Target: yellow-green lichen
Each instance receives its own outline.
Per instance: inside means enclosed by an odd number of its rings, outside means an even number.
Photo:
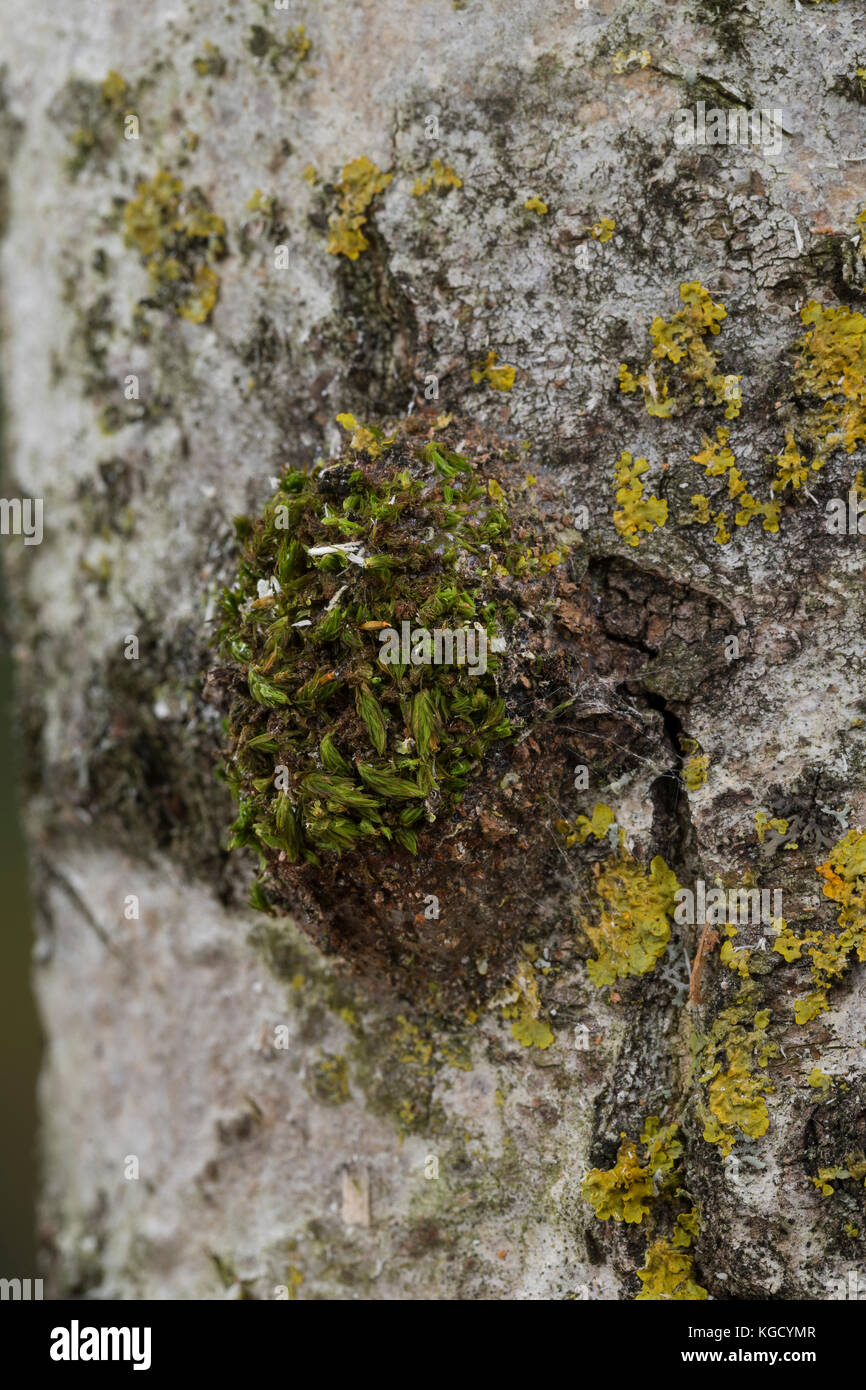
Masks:
[[[589,228],[590,234],[592,237],[602,243],[606,243],[611,240],[616,224],[613,219],[603,216]]]
[[[425,179],[417,179],[412,189],[412,195],[416,197],[422,196],[434,188],[440,191],[446,191],[452,188],[458,189],[462,187],[462,180],[453,169],[443,163],[437,156],[433,158],[430,175]]]
[[[707,1034],[694,1036],[693,1043],[700,1072],[698,1081],[707,1087],[706,1098],[698,1101],[697,1112],[703,1124],[703,1137],[707,1142],[717,1145],[724,1156],[729,1155],[740,1133],[754,1139],[765,1133],[769,1125],[769,1114],[764,1097],[773,1090],[768,1080],[761,1072],[778,1052],[778,1046],[767,1039],[766,1031],[770,1021],[770,1010],[755,1007],[758,998],[755,985],[749,980],[742,986],[737,1002],[719,1013]]]
[[[706,783],[709,764],[709,757],[705,755],[693,755],[686,760],[681,771],[681,778],[686,787],[691,791],[697,790]]]
[[[596,954],[596,958],[588,963],[587,971],[594,984],[601,987],[613,984],[617,978],[644,974],[651,970],[665,951],[670,935],[670,917],[674,910],[677,879],[660,855],[652,859],[648,872],[627,850],[622,833],[617,856],[604,862],[594,885],[598,900],[598,919],[582,918],[581,925]]]
[[[193,61],[192,67],[198,75],[204,77],[218,77],[224,75],[227,65],[226,59],[219,47],[209,40],[205,40],[202,51]]]
[[[616,500],[619,505],[613,514],[614,525],[629,545],[635,548],[639,543],[638,532],[649,532],[666,524],[668,513],[668,505],[666,501],[655,496],[644,497],[644,485],[642,478],[650,467],[645,458],[634,459],[629,451],[624,451],[615,466],[614,480],[616,488]]]
[[[383,172],[364,155],[345,165],[336,189],[339,195],[338,212],[332,217],[329,226],[329,237],[326,249],[329,254],[345,256],[354,261],[370,244],[362,230],[367,223],[370,206],[376,196],[382,193],[392,180],[392,174]]]
[[[124,211],[125,244],[138,250],[147,268],[152,288],[151,299],[195,323],[207,321],[216,301],[220,280],[213,265],[225,254],[225,225],[222,219],[210,210],[202,194],[195,189],[185,193],[181,180],[161,169],[152,180],[138,183],[135,197],[126,204]]]
[[[861,1150],[849,1153],[845,1156],[843,1165],[835,1165],[819,1168],[817,1176],[811,1179],[812,1183],[826,1196],[832,1195],[836,1189],[832,1185],[834,1181],[852,1179],[858,1182],[862,1181],[866,1187],[866,1155]]]
[[[648,1117],[639,1140],[646,1153],[641,1155],[638,1144],[623,1134],[615,1165],[609,1170],[593,1169],[587,1173],[581,1188],[582,1196],[593,1208],[598,1219],[604,1221],[609,1219],[630,1224],[639,1223],[650,1212],[653,1201],[676,1182],[675,1168],[684,1148],[676,1137],[677,1125],[661,1126],[658,1117]]]
[[[635,1301],[702,1301],[708,1298],[708,1291],[693,1279],[693,1256],[687,1253],[693,1240],[698,1234],[698,1213],[693,1209],[678,1216],[671,1239],[661,1238],[652,1242],[647,1248],[644,1268],[636,1272],[643,1286]]]
[[[716,404],[725,406],[725,418],[734,419],[739,415],[741,406],[740,376],[722,374],[718,368],[718,354],[707,346],[706,335],[717,335],[727,312],[721,304],[714,303],[708,291],[698,282],[685,282],[679,289],[684,308],[667,321],[658,316],[653,319],[649,330],[652,342],[651,361],[636,377],[625,363],[619,369],[620,389],[627,394],[642,390],[647,413],[667,419],[693,405]],[[667,360],[676,370],[672,376],[656,373],[656,362]]]
[[[602,803],[596,803],[593,808],[592,816],[578,815],[574,822],[559,819],[555,824],[555,829],[565,837],[565,845],[568,849],[575,844],[584,844],[591,833],[598,840],[604,839],[610,829],[615,823],[615,816],[611,808]]]
[[[534,212],[540,215],[546,215],[549,211],[548,206],[541,198],[536,195],[531,195],[525,202],[523,206],[525,210]]]
[[[523,1046],[533,1046],[545,1051],[553,1042],[554,1035],[548,1023],[539,1017],[541,1006],[537,976],[531,964],[525,961],[521,963],[508,989],[493,1001],[494,1005],[501,1007],[503,1017],[513,1021],[511,1025],[512,1036]]]
[[[650,65],[652,58],[651,52],[646,49],[638,50],[632,49],[627,52],[619,50],[612,56],[612,65],[614,73],[619,75],[636,68],[644,68]]]
[[[828,1008],[828,989],[847,974],[853,952],[861,962],[866,960],[866,835],[860,829],[852,829],[837,843],[826,862],[817,866],[817,873],[825,880],[823,890],[825,896],[838,905],[837,930],[825,930],[818,926],[796,936],[782,921],[773,949],[791,963],[805,955],[809,959],[812,979],[816,987],[809,995],[795,1002],[795,1018],[798,1024],[806,1024]]]
[[[759,844],[763,844],[765,835],[768,829],[776,831],[783,836],[787,834],[789,822],[782,818],[774,817],[768,818],[764,812],[759,810],[755,815],[755,827]]]
[[[306,26],[302,24],[288,29],[284,34],[277,36],[263,26],[256,24],[251,26],[246,46],[249,52],[256,58],[267,61],[271,70],[286,80],[293,78],[310,52],[311,42],[306,32]]]
[[[498,358],[497,351],[490,349],[485,362],[475,364],[471,369],[471,379],[476,385],[485,380],[492,389],[509,392],[514,385],[516,370],[513,366],[505,365],[496,365]]]

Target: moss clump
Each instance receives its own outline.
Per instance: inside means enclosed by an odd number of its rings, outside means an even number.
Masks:
[[[594,984],[600,987],[613,984],[617,978],[644,974],[651,970],[665,951],[670,935],[670,918],[674,909],[677,878],[661,856],[654,857],[647,871],[626,849],[621,831],[618,855],[604,863],[595,885],[600,904],[599,922],[581,919],[581,924],[598,957],[588,963],[587,971]]]
[[[383,192],[392,180],[392,173],[382,173],[365,155],[345,165],[339,182],[336,187],[339,195],[339,210],[331,219],[329,227],[329,237],[326,249],[329,254],[336,255],[341,254],[352,260],[357,260],[359,256],[370,244],[361,229],[366,224],[370,207],[375,197]]]
[[[219,280],[214,264],[225,254],[225,225],[222,219],[210,210],[203,195],[196,189],[184,193],[182,181],[161,169],[152,180],[138,183],[135,197],[126,204],[124,211],[125,244],[137,249],[148,270],[153,292],[146,303],[170,309],[192,322],[201,323],[207,320],[216,302]]]
[[[650,415],[665,418],[682,413],[691,406],[709,403],[725,406],[725,418],[734,419],[739,415],[741,406],[740,376],[721,374],[718,369],[718,354],[707,346],[706,335],[718,335],[727,310],[720,304],[714,303],[708,291],[696,281],[681,284],[680,297],[685,307],[668,322],[656,315],[649,329],[653,344],[650,363],[635,377],[625,363],[619,370],[620,389],[627,394],[642,390],[646,410]],[[666,360],[676,369],[672,375],[656,375],[656,363]]]
[[[516,487],[509,495],[490,470],[484,472],[418,421],[404,421],[389,431],[344,417],[353,439],[338,463],[285,472],[258,520],[237,524],[243,551],[237,582],[224,593],[220,647],[229,662],[233,699],[228,725],[232,741],[225,774],[240,807],[231,845],[258,849],[263,873],[276,861],[320,865],[322,856],[392,844],[416,853],[419,832],[456,809],[491,747],[511,739],[513,730],[497,687],[498,643],[519,615],[504,599],[510,577],[538,572],[547,546],[531,540],[520,520],[526,516],[525,496]]]
[[[671,1191],[677,1182],[675,1167],[683,1151],[683,1144],[675,1137],[678,1125],[661,1126],[658,1117],[648,1117],[641,1135],[639,1144],[645,1148],[645,1156],[641,1156],[638,1145],[623,1134],[615,1165],[609,1170],[593,1169],[585,1177],[581,1190],[584,1199],[591,1204],[598,1219],[604,1221],[613,1217],[616,1222],[639,1223],[649,1214],[653,1201],[666,1190]]]

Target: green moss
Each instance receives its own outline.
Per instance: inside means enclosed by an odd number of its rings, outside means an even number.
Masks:
[[[139,182],[135,197],[126,204],[124,211],[125,244],[137,249],[148,270],[152,291],[147,303],[170,308],[192,322],[201,323],[209,317],[217,298],[219,279],[213,265],[225,254],[225,223],[210,210],[202,194],[195,189],[185,194],[181,180],[161,169],[152,180]]]
[[[491,748],[513,736],[496,678],[500,660],[492,643],[508,628],[501,607],[504,580],[543,569],[548,546],[517,525],[526,515],[525,493],[505,490],[417,421],[401,422],[390,432],[343,417],[353,437],[341,460],[329,466],[285,473],[258,520],[237,523],[243,554],[236,583],[223,594],[222,652],[231,664],[233,698],[228,724],[232,745],[224,773],[240,807],[231,846],[257,849],[263,871],[275,860],[318,864],[322,855],[389,844],[416,853],[418,833],[457,806]],[[486,655],[486,671],[458,655],[469,635]]]

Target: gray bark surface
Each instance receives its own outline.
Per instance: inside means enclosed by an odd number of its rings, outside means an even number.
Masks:
[[[714,1298],[835,1298],[862,1264],[863,1182],[822,1195],[811,1178],[865,1142],[864,972],[856,960],[816,1021],[796,1026],[791,1002],[808,991],[808,969],[756,958],[755,973],[774,1010],[768,1133],[737,1142],[738,1178],[694,1121],[688,1043],[737,992],[737,976],[709,957],[699,1006],[686,1000],[700,929],[675,929],[662,966],[611,991],[593,986],[578,921],[594,855],[576,849],[549,880],[549,973],[537,972],[553,1046],[523,1048],[496,1006],[472,1020],[441,1019],[319,953],[286,918],[268,919],[246,905],[251,862],[225,853],[232,804],[214,776],[220,715],[204,698],[219,587],[233,574],[233,516],[260,510],[278,470],[342,448],[338,411],[366,419],[423,407],[425,377],[438,377],[438,407],[531,445],[526,466],[553,475],[590,524],[576,542],[575,581],[596,598],[585,641],[610,656],[610,674],[582,692],[584,714],[636,720],[650,745],[616,780],[575,793],[569,764],[555,792],[566,817],[609,802],[641,862],[661,853],[681,881],[782,887],[792,922],[821,888],[814,870],[848,827],[866,824],[863,539],[826,533],[825,500],[846,497],[864,454],[836,454],[770,535],[755,522],[717,546],[712,527],[687,525],[690,496],[712,490],[691,457],[723,422],[751,493],[769,498],[770,460],[781,448],[803,303],[864,305],[855,218],[866,201],[862,2],[721,4],[411,0],[195,6],[185,0],[21,6],[0,0],[4,33],[3,379],[11,494],[45,498],[44,543],[3,538],[12,603],[33,889],[40,910],[35,982],[48,1045],[41,1088],[44,1182],[40,1232],[53,1291],[111,1298],[370,1298],[633,1299],[646,1229],[599,1222],[579,1191],[587,1169],[612,1166],[621,1132],[635,1137],[648,1114],[681,1121],[686,1186],[700,1216],[694,1275]],[[123,206],[162,168],[200,190],[227,228],[216,306],[204,324],[148,306],[148,271],[123,236]],[[727,373],[742,374],[743,414],[732,422],[705,408],[662,421],[617,389],[618,366],[648,361],[650,321],[677,312],[679,284],[698,279],[728,311],[714,347]],[[784,112],[781,147],[678,148],[673,139],[676,110],[698,102]],[[369,247],[355,262],[325,251],[341,169],[362,154],[394,177],[370,210]],[[624,449],[649,459],[648,490],[668,500],[669,521],[631,549],[613,527],[613,466]],[[299,62],[262,57],[252,25],[283,37],[301,23],[312,45]],[[682,733],[710,756],[707,783],[688,793],[679,781]],[[509,393],[473,383],[470,370],[493,350],[518,373]],[[798,820],[799,849],[755,837],[755,811]],[[463,187],[412,196],[436,156],[459,175]],[[130,84],[120,114],[101,105],[100,85],[111,70]],[[279,200],[274,222],[245,208],[257,188]],[[195,69],[209,42],[225,57],[223,71]],[[836,1077],[827,1099],[807,1083],[815,1067]],[[125,111],[140,118],[140,139],[122,138]],[[603,216],[616,222],[610,241],[588,234]],[[141,401],[124,401],[127,374],[140,377]],[[140,637],[140,660],[123,658],[128,634]],[[289,269],[275,269],[274,245],[289,247]]]

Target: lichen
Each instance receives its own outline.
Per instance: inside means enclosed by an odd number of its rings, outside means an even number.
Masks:
[[[619,505],[612,516],[616,528],[630,546],[637,547],[639,543],[639,532],[649,532],[666,524],[668,513],[668,506],[666,501],[655,496],[644,497],[644,483],[641,477],[650,469],[647,460],[643,458],[634,459],[629,451],[624,451],[615,466],[614,480],[616,488],[616,500]]]
[[[485,380],[493,390],[510,391],[514,385],[516,370],[513,366],[505,365],[495,365],[498,361],[498,355],[496,351],[491,349],[484,362],[475,364],[470,370],[473,383],[477,385]]]
[[[225,74],[227,62],[220,48],[209,40],[204,40],[202,53],[194,59],[192,65],[195,72],[201,77],[219,77]]]
[[[341,254],[355,261],[370,244],[362,230],[366,224],[372,201],[392,182],[392,174],[383,172],[364,155],[346,164],[336,188],[339,195],[339,211],[330,219],[327,252],[333,255]]]
[[[717,1014],[707,1035],[696,1034],[693,1039],[700,1084],[707,1086],[706,1101],[699,1100],[697,1110],[703,1125],[703,1138],[718,1147],[724,1157],[731,1152],[740,1133],[752,1138],[760,1137],[769,1128],[769,1114],[764,1097],[773,1090],[766,1075],[761,1074],[772,1057],[778,1054],[778,1046],[768,1040],[766,1033],[771,1017],[769,1009],[757,1007],[759,997],[754,982],[747,981],[742,985],[737,1001]]]
[[[849,454],[866,441],[866,315],[843,308],[825,307],[811,299],[801,310],[800,318],[808,330],[798,344],[802,355],[797,359],[794,383],[795,394],[806,403],[802,432],[813,451],[812,469],[820,469],[834,451],[842,449]],[[815,398],[821,403],[817,406],[810,405]]]
[[[602,243],[606,243],[611,240],[616,224],[613,219],[603,216],[589,228],[590,234],[592,237]]]
[[[102,82],[97,84],[79,80],[70,84],[69,99],[77,123],[70,136],[72,152],[67,164],[68,172],[76,178],[91,160],[97,159],[104,164],[123,131],[123,115],[133,99],[133,91],[126,79],[114,70],[109,70]]]
[[[627,53],[619,49],[612,57],[612,66],[615,74],[621,75],[635,68],[644,68],[650,65],[652,58],[651,52],[646,49],[639,50],[631,49]]]
[[[725,419],[735,419],[741,410],[740,376],[722,374],[718,368],[719,355],[707,346],[706,335],[719,335],[721,322],[726,318],[726,309],[713,301],[708,291],[698,282],[686,282],[680,286],[680,297],[685,307],[667,321],[658,316],[653,319],[649,332],[653,344],[650,363],[635,377],[624,362],[619,369],[620,390],[629,394],[641,389],[647,413],[664,418],[681,414],[691,406],[710,404],[725,405]],[[666,360],[676,369],[673,375],[656,375],[655,362]]]
[[[693,791],[697,790],[706,783],[709,764],[709,756],[696,754],[686,759],[681,772],[681,778],[688,790]]]
[[[541,216],[546,215],[549,211],[548,206],[541,198],[533,194],[523,204],[525,210],[534,212]]]
[[[560,819],[555,823],[555,829],[565,837],[565,847],[569,848],[576,844],[584,844],[591,833],[597,840],[603,840],[615,822],[614,812],[605,803],[596,803],[593,808],[592,817],[579,814],[573,822]]]
[[[832,1165],[819,1168],[817,1176],[812,1177],[811,1181],[824,1196],[832,1196],[835,1190],[833,1183],[838,1180],[853,1180],[866,1186],[866,1154],[861,1150],[848,1153],[845,1157],[842,1165]]]
[[[293,79],[310,52],[311,42],[306,32],[306,26],[302,24],[288,30],[282,37],[278,37],[261,25],[256,24],[251,26],[246,46],[249,52],[256,58],[267,62],[271,70],[286,80]]]
[[[664,953],[670,936],[670,917],[674,910],[677,879],[660,855],[652,859],[648,870],[635,860],[626,847],[624,835],[620,831],[620,842],[617,854],[603,863],[594,885],[598,901],[598,921],[582,916],[580,925],[597,954],[587,965],[588,976],[599,987],[613,984],[617,978],[648,973]]]
[[[554,1042],[554,1035],[549,1023],[539,1017],[541,1006],[537,976],[531,964],[525,960],[519,967],[508,988],[493,1001],[493,1005],[501,1008],[503,1018],[513,1020],[511,1027],[512,1036],[523,1046],[545,1050]]]
[[[147,302],[169,308],[193,323],[202,323],[210,316],[218,294],[219,278],[213,265],[226,253],[226,228],[222,219],[210,210],[203,195],[196,188],[185,193],[181,180],[162,169],[150,180],[138,183],[135,197],[126,204],[124,211],[125,244],[138,250],[147,268],[151,283],[151,293]]]
[[[658,1117],[648,1117],[640,1137],[646,1155],[641,1156],[637,1142],[630,1140],[623,1134],[615,1165],[609,1170],[595,1169],[588,1172],[581,1186],[582,1196],[593,1208],[598,1219],[604,1221],[609,1219],[630,1224],[640,1223],[650,1212],[654,1201],[665,1192],[673,1189],[677,1181],[676,1166],[683,1152],[683,1145],[676,1136],[677,1124],[662,1126]]]
[[[789,827],[789,821],[779,817],[767,817],[766,813],[760,810],[755,813],[755,826],[757,834],[758,843],[763,844],[766,833],[768,829],[776,831],[783,836],[787,834]]]
[[[827,1009],[829,988],[843,978],[850,967],[852,952],[861,962],[866,960],[866,835],[860,829],[851,829],[834,847],[827,861],[817,866],[817,873],[824,879],[823,894],[838,906],[837,931],[823,929],[818,925],[797,936],[783,921],[774,943],[774,950],[790,962],[801,959],[804,953],[809,960],[812,979],[816,987],[809,995],[795,1002],[795,1020],[801,1025],[809,1022]]]
[[[439,191],[447,191],[452,188],[458,189],[462,187],[462,180],[453,169],[443,163],[437,156],[433,158],[430,175],[425,179],[417,179],[412,189],[412,195],[416,197],[422,196],[434,188]]]
[[[697,1211],[693,1209],[677,1216],[671,1238],[659,1238],[648,1245],[645,1257],[645,1267],[636,1272],[643,1286],[635,1301],[702,1301],[708,1298],[708,1291],[693,1279],[693,1256],[687,1252],[699,1232]]]

